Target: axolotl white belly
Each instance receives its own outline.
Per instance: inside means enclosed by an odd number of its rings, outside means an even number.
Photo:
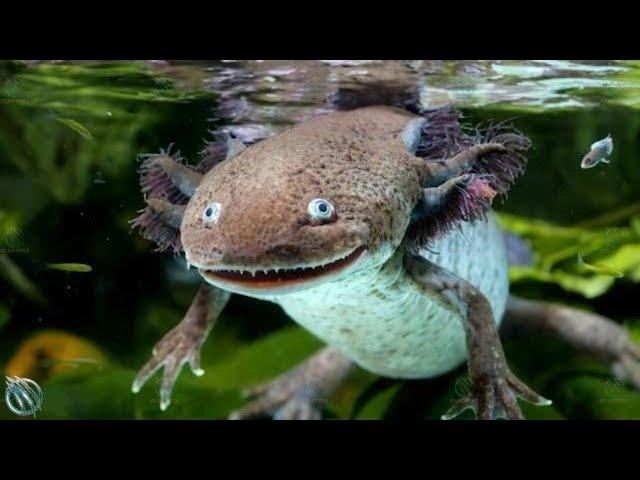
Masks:
[[[445,307],[438,299],[426,294],[404,271],[402,251],[398,250],[383,266],[322,284],[305,290],[280,296],[272,299],[281,306],[292,319],[328,344],[337,348],[363,368],[379,375],[400,378],[428,378],[447,372],[461,364],[466,358],[465,335],[460,314]],[[491,214],[487,222],[464,223],[459,231],[455,229],[431,245],[428,251],[420,252],[425,258],[457,274],[478,288],[490,300],[496,324],[500,323],[505,307],[508,294],[508,265],[502,234],[494,218]]]

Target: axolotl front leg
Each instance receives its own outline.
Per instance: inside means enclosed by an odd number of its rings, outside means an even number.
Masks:
[[[172,250],[176,253],[182,251],[180,228],[188,199],[192,196],[203,178],[203,173],[213,165],[238,153],[243,147],[236,141],[224,136],[217,141],[210,143],[199,165],[195,167],[186,165],[178,154],[171,155],[169,149],[158,154],[145,155],[140,169],[140,183],[146,198],[147,207],[140,211],[140,215],[131,222],[133,226],[139,228],[143,237],[156,242],[159,251]],[[199,376],[204,373],[200,366],[200,350],[214,324],[230,297],[230,292],[203,283],[200,287],[190,307],[182,321],[162,338],[154,347],[152,357],[137,374],[131,389],[136,394],[157,370],[165,368],[160,389],[160,408],[165,411],[170,403],[171,391],[184,364],[189,363],[194,374]]]
[[[198,376],[204,375],[204,371],[200,368],[200,351],[202,346],[229,298],[230,293],[207,284],[202,284],[183,320],[160,340],[153,349],[151,358],[138,373],[133,383],[132,390],[136,394],[156,371],[164,367],[164,372],[160,390],[160,408],[165,411],[170,403],[171,391],[184,364],[189,363],[193,373]]]
[[[449,271],[417,255],[407,256],[405,263],[406,270],[413,280],[424,288],[426,294],[441,301],[446,306],[461,313],[466,337],[469,373],[472,384],[469,393],[455,403],[447,413],[443,415],[443,419],[451,419],[468,409],[474,410],[479,419],[495,419],[503,416],[509,419],[524,419],[516,399],[518,397],[537,405],[547,405],[552,403],[535,392],[521,381],[509,370],[495,324],[490,303],[482,293],[468,282]]]

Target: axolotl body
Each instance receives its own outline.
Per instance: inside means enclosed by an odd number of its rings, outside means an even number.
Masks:
[[[166,153],[144,157],[141,180],[149,204],[135,222],[145,237],[184,253],[187,263],[197,268],[205,281],[184,320],[161,341],[133,384],[136,392],[157,369],[166,367],[161,392],[161,408],[168,407],[171,389],[183,364],[189,361],[195,373],[201,373],[198,351],[231,292],[275,302],[296,322],[325,342],[329,346],[292,371],[249,392],[259,398],[233,415],[233,419],[272,414],[279,418],[319,418],[318,398],[328,396],[356,365],[382,376],[411,379],[433,377],[450,371],[468,359],[472,389],[445,415],[448,419],[471,407],[480,418],[522,418],[516,396],[537,404],[549,403],[510,373],[496,332],[508,304],[508,266],[505,242],[490,207],[494,196],[505,193],[523,169],[529,140],[518,132],[499,126],[471,137],[462,132],[457,111],[445,109],[415,113],[391,106],[372,106],[318,116],[248,147],[228,138],[210,144],[201,166],[191,167]],[[511,303],[514,317],[538,318],[548,324],[559,314],[531,302]],[[612,322],[595,316],[591,321]],[[617,327],[614,334],[626,338]]]

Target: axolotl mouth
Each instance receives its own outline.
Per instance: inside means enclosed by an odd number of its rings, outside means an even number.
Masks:
[[[200,268],[199,272],[206,281],[221,288],[242,293],[251,292],[259,294],[276,294],[287,293],[311,286],[337,276],[356,264],[366,255],[367,248],[363,245],[338,258],[326,263],[311,265],[303,265],[287,268],[255,269],[251,267],[231,267],[222,265],[207,269]]]

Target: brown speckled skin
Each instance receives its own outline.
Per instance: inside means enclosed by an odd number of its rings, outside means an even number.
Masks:
[[[317,117],[252,146],[230,160],[221,163],[208,172],[188,205],[181,228],[181,237],[189,262],[200,267],[212,265],[248,265],[254,268],[292,267],[302,264],[324,263],[329,259],[343,255],[363,244],[374,250],[385,242],[391,242],[395,248],[401,243],[412,210],[419,198],[425,162],[409,154],[402,140],[403,129],[414,116],[406,111],[392,107],[368,107],[348,112],[339,112]],[[307,205],[313,198],[325,198],[335,206],[335,219],[321,225],[313,222],[307,212]],[[216,224],[208,227],[203,223],[203,212],[212,201],[222,205],[220,216]]]

